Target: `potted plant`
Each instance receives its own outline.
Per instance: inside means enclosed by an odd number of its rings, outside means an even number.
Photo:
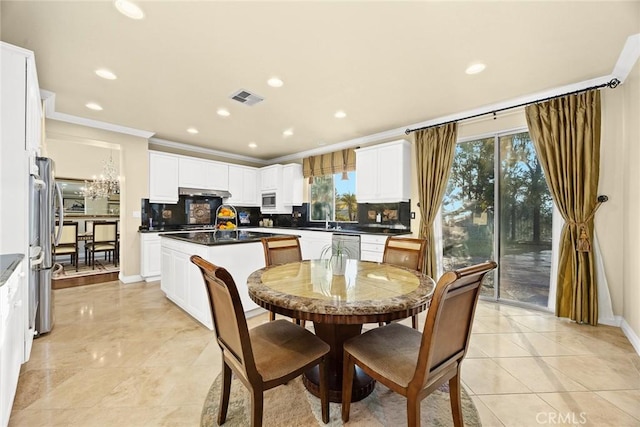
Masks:
[[[352,256],[347,247],[344,246],[342,242],[338,241],[324,247],[321,253],[320,259],[325,260],[327,267],[331,267],[333,275],[344,275],[347,262],[347,260]]]

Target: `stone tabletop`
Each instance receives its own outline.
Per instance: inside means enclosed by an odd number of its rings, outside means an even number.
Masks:
[[[425,309],[435,288],[435,282],[429,277],[415,271],[382,263],[348,260],[344,276],[333,275],[330,267],[325,260],[312,260],[280,265],[261,269],[251,274],[248,279],[249,294],[253,301],[265,308],[287,315],[296,313],[297,318],[322,322],[352,324],[371,322],[372,317],[378,317],[375,322],[407,317]]]

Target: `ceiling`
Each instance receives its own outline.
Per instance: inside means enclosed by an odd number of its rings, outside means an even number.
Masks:
[[[1,40],[35,52],[40,87],[55,94],[55,112],[155,133],[154,138],[265,160],[311,150],[331,151],[332,144],[349,142],[450,115],[611,74],[627,38],[640,31],[640,2],[378,2],[297,2],[141,1],[146,18],[134,21],[117,12],[112,1],[1,1]],[[237,89],[245,89],[265,98],[261,103],[248,107],[228,98]],[[468,76],[464,70],[477,60],[487,64],[485,72]],[[117,80],[103,80],[93,72],[102,66],[116,73]],[[268,86],[267,80],[275,75],[285,82],[279,89]],[[103,111],[92,111],[84,106],[90,101],[101,104]],[[223,118],[215,112],[225,107],[231,115]],[[333,117],[338,109],[347,113],[343,119]],[[192,136],[185,129],[195,126],[200,132]],[[293,136],[282,136],[285,129],[293,129]]]

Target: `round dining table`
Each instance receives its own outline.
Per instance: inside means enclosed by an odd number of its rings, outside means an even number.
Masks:
[[[259,305],[267,310],[293,318],[313,322],[315,334],[329,344],[330,352],[328,357],[330,402],[342,402],[342,392],[343,343],[350,338],[360,334],[364,323],[388,322],[413,316],[427,308],[435,288],[433,279],[417,271],[382,263],[348,260],[344,275],[334,275],[330,264],[325,260],[307,260],[262,268],[252,273],[248,278],[248,290],[250,298]],[[361,400],[373,391],[375,384],[374,380],[356,366],[352,396],[352,401]],[[316,366],[303,375],[304,386],[314,395],[319,396],[319,374]]]

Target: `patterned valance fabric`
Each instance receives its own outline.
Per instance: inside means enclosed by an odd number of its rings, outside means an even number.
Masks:
[[[355,153],[354,149],[345,149],[334,152],[315,156],[311,156],[303,159],[303,176],[306,178],[310,178],[323,176],[331,174],[340,173],[346,174],[346,172],[353,171],[355,170]]]

